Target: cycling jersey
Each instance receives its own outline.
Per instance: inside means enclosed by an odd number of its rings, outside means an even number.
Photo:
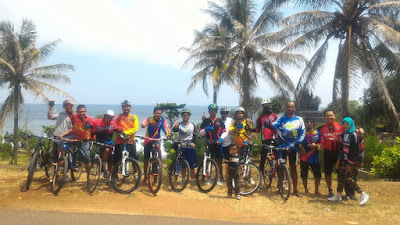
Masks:
[[[228,117],[227,117],[224,122],[224,127],[225,125],[226,130],[221,136],[221,137],[223,140],[223,147],[226,147],[230,145],[231,143],[231,137],[230,137],[228,129],[230,128],[231,124],[233,121],[233,119]]]
[[[198,133],[196,127],[194,123],[190,122],[187,124],[186,125],[181,122],[178,127],[178,128],[173,127],[173,132],[179,132],[179,141],[186,144],[194,143],[195,145],[197,137],[194,134]],[[189,146],[188,146],[184,148],[193,148]]]
[[[266,123],[271,122],[271,123],[275,122],[279,118],[278,114],[274,113],[270,113],[272,114],[265,114],[258,117],[256,121],[256,133],[261,132],[262,141],[263,140],[268,140],[277,138],[273,136],[275,136],[275,131],[267,128],[265,125]]]
[[[253,129],[253,125],[251,120],[249,119],[245,119],[241,122],[237,121],[232,122],[230,127],[229,130],[232,130],[236,128],[236,130],[233,136],[233,141],[237,144],[239,149],[240,149],[244,146],[243,142],[248,141],[250,141],[250,137],[251,133],[250,129]],[[237,129],[237,125],[240,123],[244,124],[242,128],[238,128]]]
[[[70,117],[73,124],[72,131],[73,135],[78,139],[82,140],[86,140],[90,139],[91,131],[90,123],[91,123],[93,119],[89,116],[87,114],[83,120],[78,117],[79,116],[75,114],[71,117]]]
[[[313,143],[317,144],[319,143],[320,135],[318,131],[314,130],[315,131],[311,132],[306,131],[305,137],[302,143],[303,148],[306,154],[309,154],[312,150],[313,152],[310,156],[304,155],[300,157],[300,160],[303,161],[310,163],[318,163],[319,161],[319,157],[318,152],[316,149],[312,149],[308,147],[308,144],[312,144]]]
[[[136,115],[130,114],[127,116],[123,114],[118,114],[115,118],[114,122],[117,126],[118,130],[119,130],[125,133],[127,140],[128,138],[127,144],[134,144],[135,136],[135,134],[138,130],[138,123],[139,125],[138,119]],[[117,135],[115,140],[115,144],[123,144],[124,140]]]
[[[109,122],[111,123],[106,124],[102,118],[98,119],[93,120],[91,124],[92,128],[92,133],[96,135],[96,141],[106,143],[104,142],[108,142],[112,141],[112,138],[113,134],[117,127],[114,121]]]
[[[359,162],[361,162],[361,160],[359,154],[359,144],[357,140],[357,136],[355,132],[350,132],[352,133],[343,133],[341,136],[343,140],[343,147],[339,154],[339,159],[340,159],[346,162],[350,165],[354,165]]]
[[[336,122],[331,123],[333,124],[328,124],[328,123],[323,126],[320,131],[321,137],[320,142],[323,146],[324,150],[337,151],[339,151],[339,140],[340,136],[343,132],[343,130],[341,126]]]
[[[161,118],[157,121],[155,121],[154,116],[151,116],[145,119],[145,123],[147,123],[148,124],[147,129],[145,136],[151,138],[157,139],[161,137],[161,130],[163,131],[166,136],[170,136],[171,132],[169,128],[166,119],[163,117],[159,117]],[[144,145],[145,145],[151,141],[151,140],[146,139],[144,143]]]
[[[218,140],[225,131],[226,131],[225,128],[224,122],[220,118],[216,117],[213,119],[211,117],[209,118],[204,119],[200,127],[200,131],[201,133],[205,132],[206,137],[210,140],[214,140],[214,141]],[[207,126],[211,126],[213,128],[211,131],[207,131],[205,130]]]
[[[288,147],[296,150],[296,151],[300,150],[295,146],[297,146],[303,141],[305,134],[305,126],[302,118],[297,116],[291,117],[290,117],[285,116],[280,118],[272,124],[278,131],[278,146],[276,147],[283,148]]]

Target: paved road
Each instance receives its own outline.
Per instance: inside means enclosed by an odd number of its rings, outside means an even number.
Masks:
[[[226,222],[207,220],[180,218],[168,217],[152,216],[130,215],[101,214],[91,213],[54,212],[24,210],[0,208],[0,213],[1,217],[0,221],[0,225],[71,225],[69,224],[78,225],[85,225],[94,224],[98,225],[105,224],[109,225],[111,224],[115,225],[120,224],[132,224],[153,225],[157,224],[174,225],[198,225],[202,224],[213,225],[230,225],[239,224],[243,225],[242,223]]]

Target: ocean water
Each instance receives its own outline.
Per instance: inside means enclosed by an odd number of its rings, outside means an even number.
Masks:
[[[44,104],[26,104],[20,109],[19,123],[19,127],[23,129],[27,128],[35,134],[40,136],[42,133],[42,126],[47,126],[54,125],[56,121],[48,120],[47,115],[48,106]],[[121,105],[107,105],[87,104],[87,115],[94,117],[98,115],[103,115],[105,111],[111,109],[117,114],[122,113]],[[153,115],[153,110],[154,106],[150,105],[132,105],[131,113],[137,115],[140,123],[149,116]],[[191,109],[192,115],[190,121],[196,124],[201,122],[201,117],[203,112],[207,112],[207,106],[186,106],[186,108]],[[0,133],[5,134],[6,132],[13,133],[13,115],[10,115],[7,119],[3,131]],[[54,113],[63,111],[62,105],[56,105]],[[145,130],[139,126],[139,131],[136,133],[144,136]]]

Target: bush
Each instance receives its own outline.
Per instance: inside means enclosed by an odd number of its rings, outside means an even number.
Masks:
[[[376,136],[366,136],[364,140],[364,158],[365,156],[364,163],[364,167],[366,168],[370,168],[372,167],[372,163],[374,160],[373,156],[379,156],[381,155],[383,150],[386,147],[388,147],[393,144],[391,144],[383,142],[380,142],[378,137]]]
[[[381,178],[385,178],[391,180],[399,180],[400,178],[400,145],[398,144],[393,145],[395,146],[389,147],[385,147],[382,152],[382,155],[377,155],[372,158],[374,159],[372,163],[373,167],[372,170],[372,174]]]

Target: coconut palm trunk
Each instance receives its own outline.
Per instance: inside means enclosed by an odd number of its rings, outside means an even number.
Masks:
[[[15,165],[17,165],[17,160],[18,142],[18,131],[19,107],[19,103],[20,97],[19,99],[20,90],[20,86],[21,85],[17,84],[14,89],[14,127],[13,144],[14,142],[13,149],[13,158],[12,163]]]

